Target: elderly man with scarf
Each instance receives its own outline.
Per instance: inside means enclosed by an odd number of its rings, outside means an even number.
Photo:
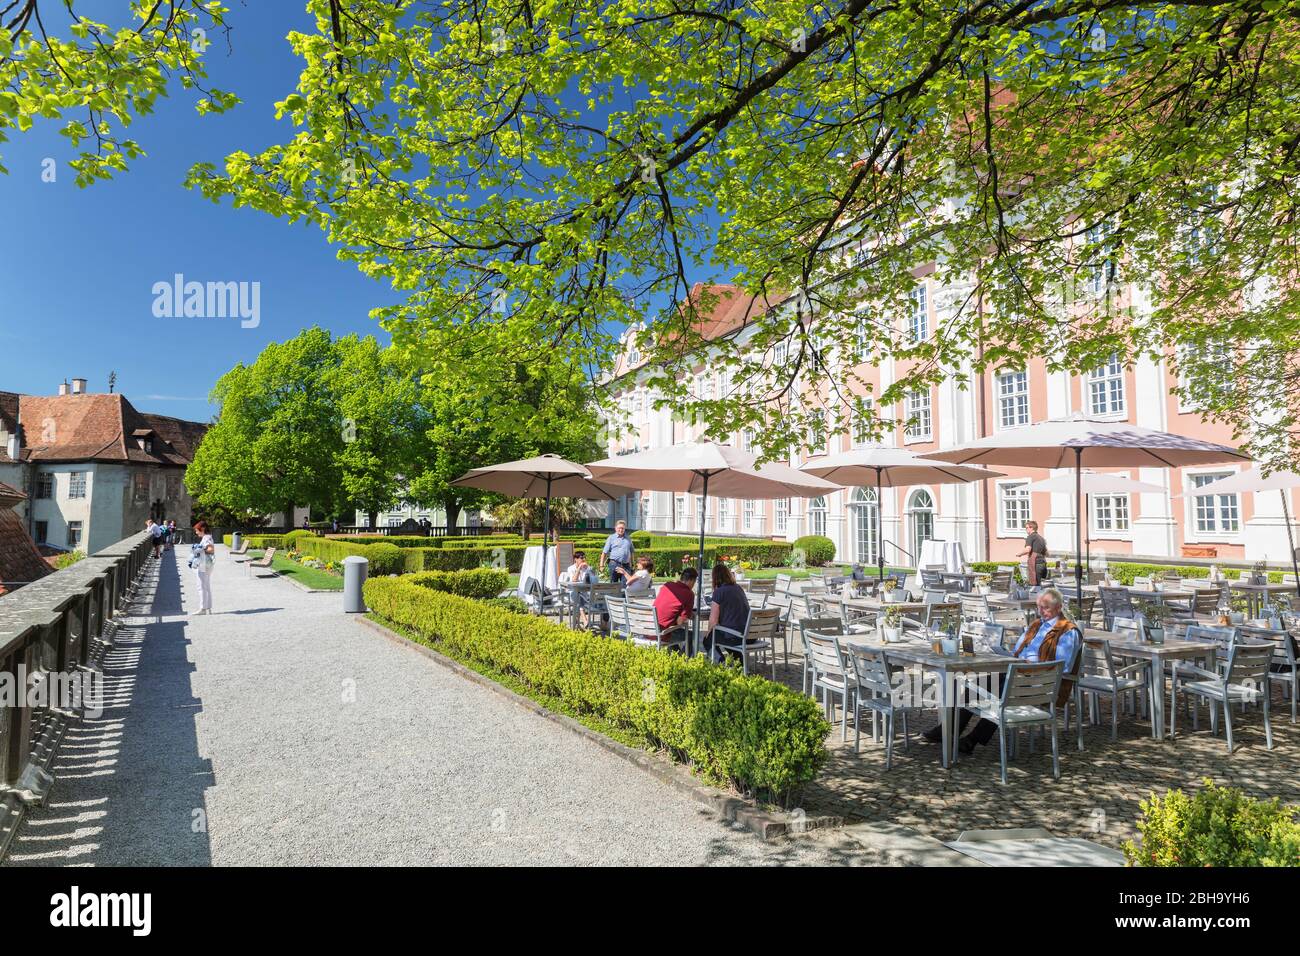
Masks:
[[[1063,614],[1063,595],[1056,588],[1046,588],[1036,599],[1039,620],[1029,625],[1015,646],[1014,656],[1028,662],[1045,662],[1056,660],[1064,662],[1064,673],[1057,701],[1059,707],[1070,698],[1081,642],[1081,634],[1077,626]],[[997,724],[982,718],[969,735],[959,740],[958,747],[962,754],[971,754],[976,744],[987,744],[995,733]],[[957,731],[960,735],[973,713],[963,708],[960,713]],[[942,733],[937,727],[923,735],[932,742],[938,742]]]

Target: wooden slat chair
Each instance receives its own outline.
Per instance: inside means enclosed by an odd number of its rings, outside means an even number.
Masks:
[[[990,592],[996,594],[1005,594],[1009,593],[1013,580],[1013,573],[1010,569],[991,571],[990,578]]]
[[[1091,626],[1097,599],[1095,595],[1086,594],[1081,598],[1068,598],[1065,603],[1067,616],[1082,628]]]
[[[740,632],[718,624],[712,630],[715,647],[740,653],[743,673],[748,674],[748,664],[751,655],[766,656],[771,668],[771,678],[775,681],[775,638],[780,625],[780,608],[755,608],[751,606],[744,631]]]
[[[841,620],[836,617],[822,617],[806,616],[798,622],[803,663],[801,688],[805,694],[813,695],[814,691],[810,684],[810,675],[814,672],[812,655],[808,640],[808,633],[817,633],[823,635],[842,636],[844,632]]]
[[[1000,750],[1001,783],[1007,784],[1007,730],[1017,735],[1019,730],[1050,725],[1051,734],[1054,778],[1059,779],[1059,732],[1056,702],[1062,674],[1062,661],[1038,663],[1018,661],[1009,665],[999,699],[975,700],[969,707],[977,716],[993,721],[998,727]]]
[[[245,537],[241,539],[240,547],[237,549],[231,548],[228,553],[232,556],[241,556],[246,554],[249,549],[249,539]]]
[[[1098,587],[1098,594],[1102,603],[1103,627],[1107,630],[1112,630],[1117,619],[1134,619],[1136,615],[1136,609],[1133,599],[1126,588]]]
[[[839,695],[842,703],[842,740],[847,741],[847,717],[855,685],[851,673],[851,665],[846,659],[837,635],[831,631],[814,631],[810,629],[804,631],[803,636],[807,650],[809,672],[811,679],[811,693],[816,699],[820,690],[827,720],[834,726],[834,695]]]
[[[978,623],[984,623],[993,621],[993,614],[987,596],[970,594],[961,594],[959,600],[961,615],[963,622]]]
[[[253,568],[270,568],[277,549],[274,547],[268,547],[264,552],[261,558],[244,562],[250,576]]]
[[[609,617],[609,635],[616,639],[626,639],[632,637],[628,621],[628,608],[630,601],[626,597],[610,594],[605,596],[604,601],[605,609]]]
[[[588,625],[603,633],[608,625],[606,602],[607,598],[612,596],[617,598],[623,596],[623,585],[619,583],[597,583],[591,586],[590,597],[590,605],[588,609]]]
[[[636,646],[664,650],[674,647],[685,650],[688,637],[688,627],[679,627],[666,630],[660,626],[655,609],[652,605],[637,601],[625,601],[626,615],[629,640]]]
[[[1078,729],[1078,749],[1083,751],[1084,695],[1089,695],[1089,715],[1094,723],[1097,719],[1098,700],[1102,695],[1110,697],[1112,715],[1111,740],[1117,740],[1121,695],[1141,693],[1144,713],[1146,696],[1150,686],[1150,660],[1142,659],[1120,666],[1116,666],[1109,640],[1085,638],[1082,646],[1081,671],[1074,690],[1075,713]]]
[[[891,665],[883,651],[849,643],[845,648],[853,679],[853,709],[855,730],[854,753],[860,752],[860,728],[862,711],[866,710],[872,714],[873,728],[878,717],[883,719],[886,749],[886,770],[892,769],[892,755],[896,721],[900,713],[902,718],[904,750],[910,749],[907,710],[913,704],[907,680],[897,681],[899,669]]]
[[[792,590],[792,575],[785,573],[778,573],[775,578],[775,592],[787,594]]]
[[[1287,629],[1280,631],[1244,626],[1240,626],[1239,633],[1244,638],[1262,641],[1271,641],[1274,645],[1274,656],[1270,666],[1269,682],[1282,685],[1284,699],[1290,699],[1292,724],[1297,723],[1297,698],[1300,693],[1300,655],[1297,651],[1296,637]]]
[[[1228,753],[1233,752],[1232,704],[1261,702],[1267,749],[1273,749],[1269,704],[1271,687],[1268,673],[1275,652],[1271,642],[1254,644],[1236,643],[1231,644],[1225,674],[1215,673],[1186,664],[1175,670],[1171,693],[1170,736],[1174,738],[1176,729],[1177,697],[1180,687],[1188,694],[1206,699],[1210,707],[1212,733],[1218,733],[1218,704],[1222,707]]]
[[[789,651],[791,620],[798,601],[800,608],[804,607],[802,600],[795,595],[779,590],[768,596],[763,608],[776,609],[779,613],[779,626],[777,630],[777,636],[781,639],[783,646],[783,663],[788,664],[789,660]]]

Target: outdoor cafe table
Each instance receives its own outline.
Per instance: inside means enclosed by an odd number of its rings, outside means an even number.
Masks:
[[[1125,589],[1131,597],[1141,600],[1152,602],[1162,606],[1168,600],[1178,601],[1192,601],[1195,597],[1195,591],[1186,589],[1176,588],[1154,589],[1127,587]]]
[[[1294,589],[1296,585],[1280,583],[1253,584],[1235,581],[1230,583],[1231,590],[1243,593],[1248,603],[1247,616],[1252,618],[1261,616],[1260,612],[1265,597],[1271,594],[1288,592]]]
[[[959,583],[961,587],[962,592],[968,593],[972,590],[974,582],[980,575],[975,572],[960,572],[944,571],[940,573],[940,579],[946,582],[951,581]]]
[[[883,651],[887,660],[896,665],[918,667],[923,671],[936,675],[940,693],[937,703],[940,715],[941,735],[941,764],[946,770],[955,759],[957,734],[956,715],[958,708],[958,691],[964,677],[1004,673],[1015,659],[1008,655],[981,650],[969,655],[961,654],[950,655],[938,654],[933,651],[930,640],[910,639],[900,643],[884,643],[877,632],[840,635],[839,641]]]
[[[1152,692],[1149,696],[1151,702],[1152,736],[1157,739],[1163,739],[1165,735],[1165,718],[1164,707],[1166,686],[1165,669],[1166,661],[1179,661],[1214,660],[1221,645],[1214,641],[1196,641],[1167,637],[1163,643],[1155,644],[1142,640],[1132,633],[1097,631],[1090,631],[1086,636],[1087,640],[1098,639],[1109,641],[1112,652],[1117,656],[1149,660],[1151,664]]]

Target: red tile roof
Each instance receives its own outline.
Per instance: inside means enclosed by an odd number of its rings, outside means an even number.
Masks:
[[[189,464],[207,426],[165,416],[147,415],[138,412],[121,394],[71,394],[55,396],[20,396],[20,414],[24,437],[23,459],[34,461],[129,461],[183,466]],[[141,449],[134,435],[154,432],[152,451]]]
[[[51,567],[42,557],[34,542],[28,534],[22,519],[11,508],[12,504],[26,496],[7,485],[0,483],[0,595],[51,573]],[[17,496],[13,501],[7,500]]]

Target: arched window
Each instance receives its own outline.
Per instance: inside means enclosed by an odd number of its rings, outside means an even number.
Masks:
[[[932,497],[926,490],[916,490],[909,496],[908,508],[911,530],[911,542],[913,559],[919,563],[924,541],[934,538],[935,525],[934,504]]]
[[[852,560],[859,563],[868,564],[877,563],[879,550],[877,532],[877,518],[878,508],[875,490],[859,487],[854,490],[849,505],[851,530]]]
[[[816,497],[811,500],[808,507],[809,529],[808,534],[826,536],[827,520],[827,506],[825,497]]]

